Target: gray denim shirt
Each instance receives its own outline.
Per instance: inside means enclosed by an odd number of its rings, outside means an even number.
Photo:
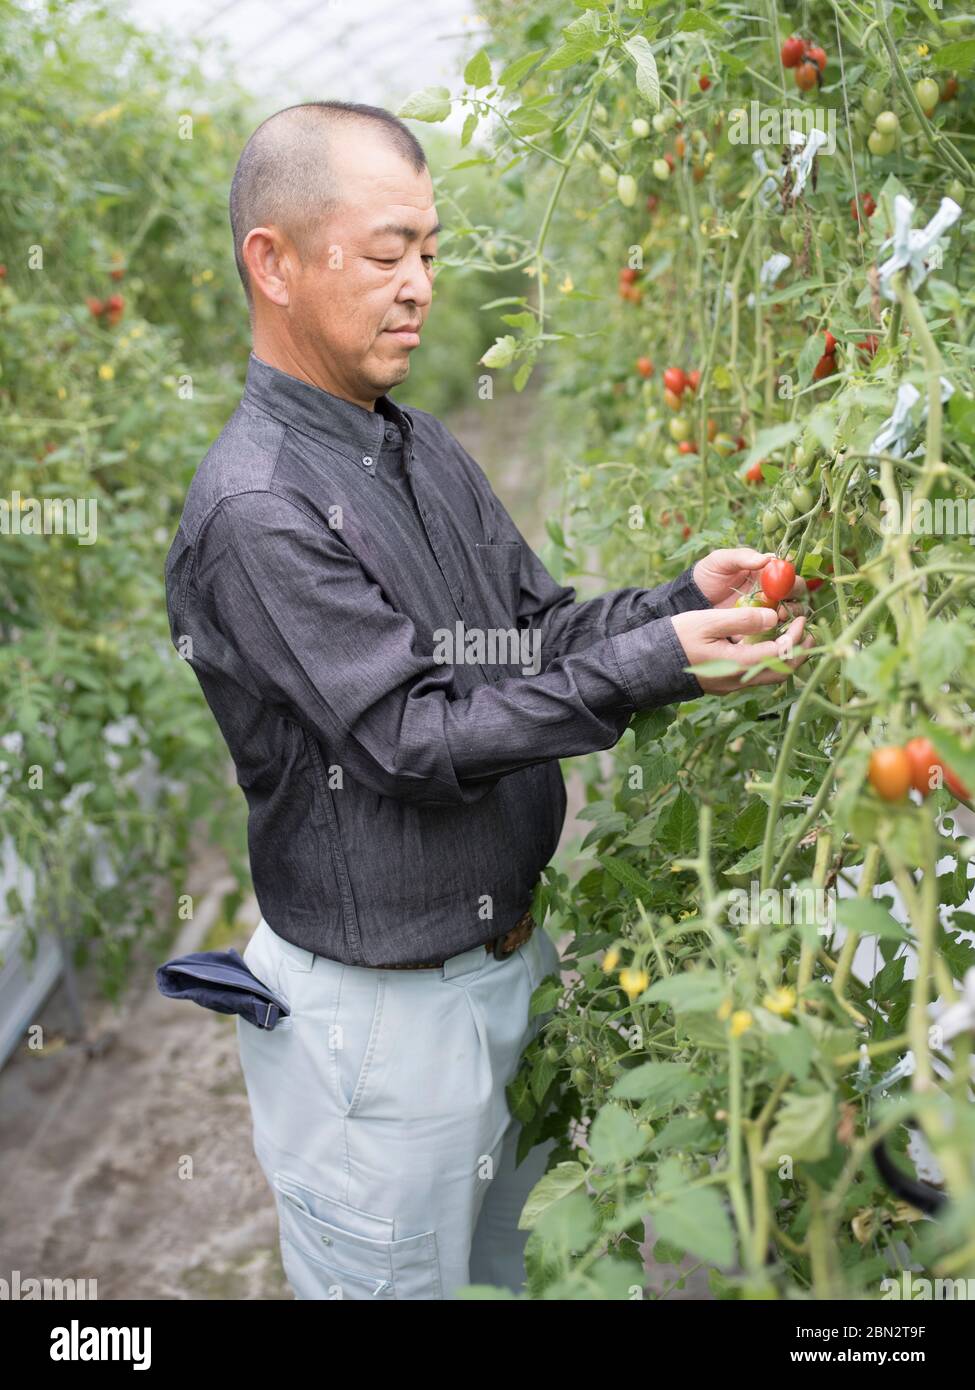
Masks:
[[[379,396],[373,412],[276,369],[251,353],[242,399],[196,471],[164,569],[172,640],[194,670],[229,748],[249,809],[248,836],[251,871],[260,909],[273,930],[296,945],[350,965],[438,961],[508,930],[530,905],[533,888],[557,846],[567,803],[558,759],[614,746],[635,711],[701,696],[669,615],[712,606],[687,571],[658,587],[622,589],[579,603],[573,588],[557,584],[520,534],[478,465],[437,417]]]

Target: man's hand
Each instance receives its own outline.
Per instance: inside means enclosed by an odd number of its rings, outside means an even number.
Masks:
[[[796,617],[785,632],[772,640],[751,645],[735,639],[771,630],[779,624],[778,614],[771,609],[743,607],[725,611],[693,610],[674,615],[671,620],[690,666],[721,659],[733,661],[743,668],[739,673],[716,677],[697,676],[704,693],[730,693],[762,684],[781,683],[806,660],[806,649],[816,644],[812,634],[804,634],[805,616]],[[775,658],[787,660],[790,670],[784,674],[768,667],[742,683],[750,668],[763,660]],[[720,554],[744,554],[749,552],[733,551]]]
[[[716,608],[723,609],[734,607],[739,596],[754,592],[760,572],[770,560],[775,558],[774,552],[760,552],[748,547],[715,550],[694,565],[693,577],[698,586]],[[798,576],[789,597],[794,602],[803,598],[807,592],[806,582]],[[780,621],[795,616],[801,610],[789,604],[780,604],[778,610]]]

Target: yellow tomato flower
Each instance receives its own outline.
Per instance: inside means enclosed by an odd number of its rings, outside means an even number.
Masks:
[[[60,401],[66,399],[67,393],[66,388],[62,385],[57,388],[57,396]]]
[[[574,289],[574,285],[570,275],[567,274],[564,280],[560,286],[560,292],[565,293],[569,293]]]
[[[730,1017],[732,1010],[732,1003],[730,999],[725,999],[721,1004],[717,1011],[717,1018],[721,1021],[725,1021]]]
[[[751,1027],[753,1022],[752,1015],[746,1010],[739,1010],[732,1014],[730,1026],[731,1033],[733,1037],[739,1037]]]
[[[633,969],[629,967],[619,972],[619,983],[631,1000],[644,992],[649,986],[649,977],[645,971]]]
[[[201,272],[201,277],[202,281],[207,282],[211,281],[214,277],[214,273],[212,269],[208,268]]]
[[[796,1004],[796,991],[790,986],[781,986],[766,995],[763,1001],[763,1005],[768,1011],[781,1016],[787,1016],[793,1012]]]
[[[616,969],[620,959],[620,953],[617,947],[612,947],[607,952],[603,959],[602,966],[603,971],[608,973]]]
[[[109,381],[113,379],[115,374],[113,366],[108,363],[102,363],[98,369],[98,375],[102,380]]]
[[[928,55],[929,51],[929,45],[922,43],[917,45],[917,50],[918,55],[923,57]]]
[[[141,338],[144,334],[144,326],[140,324],[133,325],[129,331],[129,336],[134,339]]]

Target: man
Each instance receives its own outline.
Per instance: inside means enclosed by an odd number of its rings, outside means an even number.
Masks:
[[[524,1240],[517,1217],[553,1146],[538,1145],[516,1166],[517,1131],[504,1091],[541,1019],[528,1017],[531,992],[558,967],[558,951],[528,913],[535,883],[558,843],[567,804],[558,759],[615,745],[635,710],[739,688],[739,679],[697,681],[685,665],[731,654],[746,665],[786,651],[781,642],[740,647],[729,639],[774,626],[775,613],[729,607],[769,557],[748,549],[719,551],[657,589],[625,589],[577,604],[573,589],[557,585],[527,545],[474,460],[432,414],[393,403],[387,392],[405,379],[429,311],[439,226],[425,154],[406,126],[380,108],[326,101],[288,108],[264,122],[244,147],[229,197],[235,253],[251,316],[253,342],[243,399],[195,474],[165,569],[172,640],[187,654],[230,749],[249,808],[249,857],[262,920],[244,955],[248,967],[289,1004],[290,1015],[271,1032],[237,1021],[258,1157],[277,1200],[283,1265],[297,1298],[449,1299],[466,1282],[522,1287]]]

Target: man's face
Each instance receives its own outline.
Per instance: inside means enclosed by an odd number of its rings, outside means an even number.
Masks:
[[[344,197],[343,206],[320,227],[306,235],[303,264],[295,264],[287,308],[289,332],[304,364],[316,366],[316,375],[334,384],[328,387],[352,399],[369,402],[409,376],[409,359],[431,306],[438,227],[431,176],[427,168],[417,173],[379,138],[359,132],[334,139],[331,159]]]

